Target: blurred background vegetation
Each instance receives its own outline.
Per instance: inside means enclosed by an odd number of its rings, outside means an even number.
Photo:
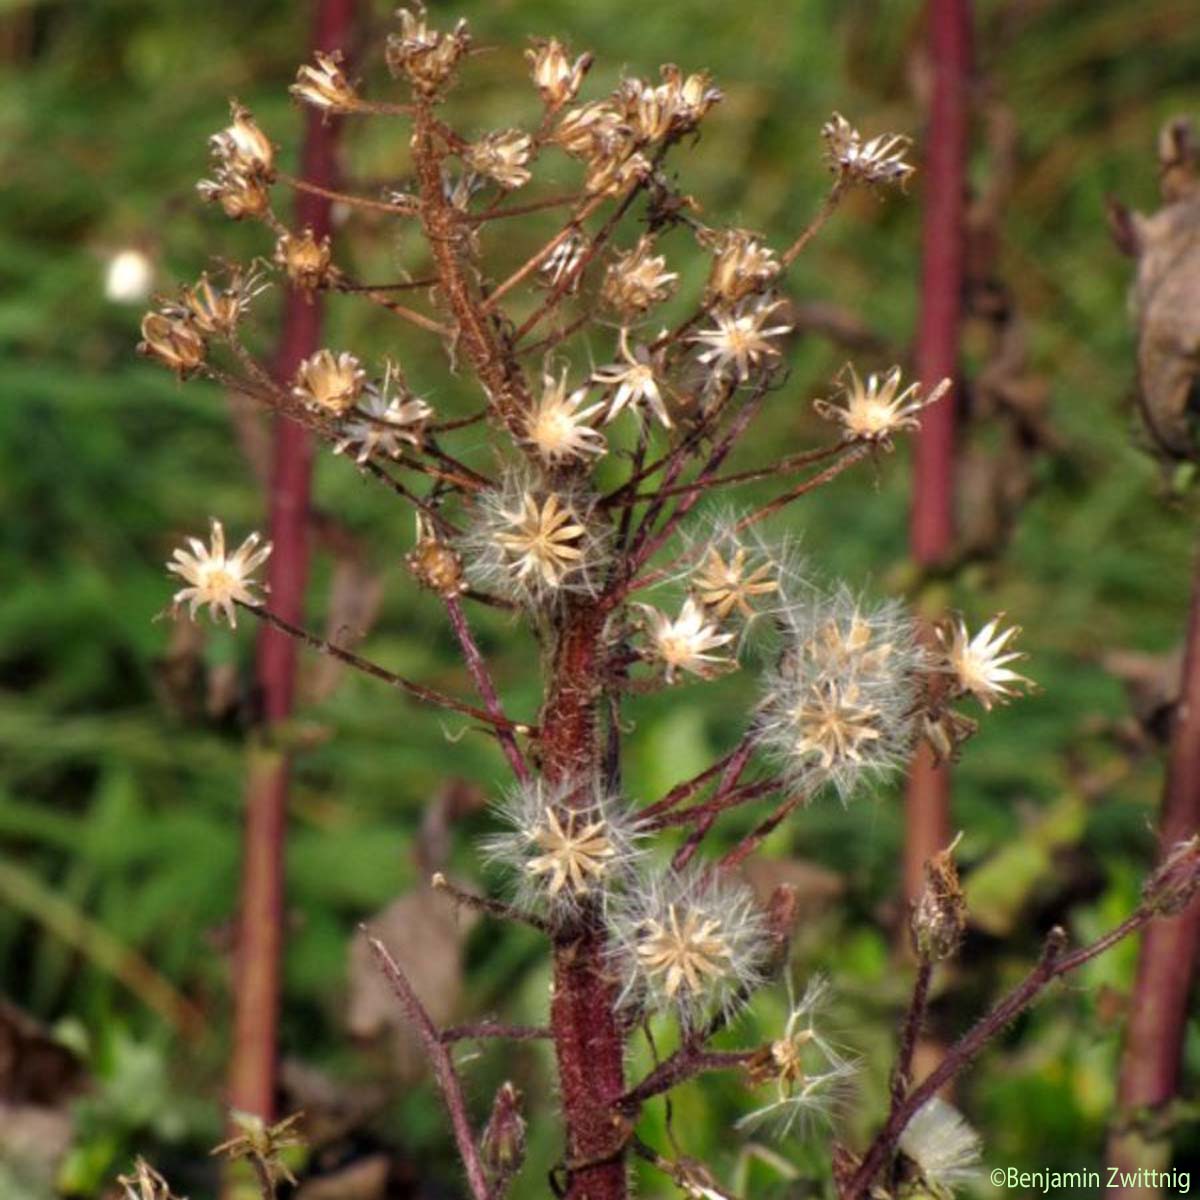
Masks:
[[[307,49],[309,5],[276,0],[184,4],[179,0],[0,0],[0,510],[0,947],[8,1036],[44,1082],[43,1125],[8,1123],[0,1197],[97,1196],[140,1150],[194,1198],[215,1194],[206,1148],[219,1138],[228,1020],[229,933],[238,874],[247,676],[254,635],[157,621],[173,589],[161,566],[175,542],[219,514],[236,537],[264,523],[263,492],[233,434],[228,399],[206,383],[184,387],[132,355],[143,305],[106,296],[106,267],[120,250],[143,250],[163,289],[222,258],[270,253],[261,229],[232,226],[194,194],[231,94],[248,104],[293,162],[301,121],[285,90]],[[935,1004],[935,1030],[950,1037],[1035,955],[1039,933],[1057,920],[1091,937],[1131,907],[1152,848],[1163,761],[1154,723],[1162,661],[1182,637],[1195,502],[1147,453],[1133,413],[1127,265],[1108,244],[1104,196],[1155,207],[1154,135],[1165,117],[1195,109],[1200,60],[1192,0],[990,0],[976,4],[980,85],[973,186],[997,201],[980,218],[967,374],[1018,381],[1027,412],[974,392],[961,491],[970,552],[956,571],[919,581],[906,560],[907,456],[903,450],[813,496],[785,524],[818,575],[1018,621],[1041,693],[989,718],[955,773],[954,815],[975,923],[963,961]],[[290,889],[283,1048],[292,1100],[321,1115],[326,1135],[312,1171],[386,1158],[394,1195],[454,1193],[459,1186],[441,1112],[349,965],[355,925],[408,894],[397,921],[444,975],[454,1015],[542,1020],[549,974],[536,940],[449,920],[415,892],[431,854],[467,883],[489,886],[470,847],[505,776],[492,745],[363,681],[306,660],[288,862]],[[483,45],[449,110],[468,134],[536,117],[520,54],[529,33],[558,34],[598,58],[585,94],[599,95],[625,71],[650,76],[662,61],[712,69],[727,98],[674,165],[711,220],[757,228],[782,245],[816,207],[827,184],[817,130],[835,107],[868,133],[897,129],[920,135],[926,78],[916,0],[513,2],[432,5],[436,18],[468,17]],[[796,881],[807,896],[796,973],[828,972],[837,988],[836,1032],[866,1060],[848,1137],[878,1118],[905,978],[893,948],[902,817],[899,784],[847,810],[826,798],[773,836],[759,872]],[[1099,1165],[1135,945],[1123,945],[1025,1017],[964,1080],[957,1100],[985,1136],[987,1166],[1078,1168]],[[400,562],[412,541],[411,519],[339,459],[323,459],[318,472],[319,538],[311,624],[346,622],[348,594],[381,596],[365,653],[408,675],[457,689],[463,676],[436,599],[416,593]],[[855,196],[790,277],[792,297],[851,334],[865,369],[905,360],[916,318],[920,181],[909,198]],[[672,691],[631,706],[627,778],[632,796],[649,801],[735,740],[754,682],[744,679]],[[682,1090],[675,1119],[682,1146],[742,1190],[823,1194],[824,1140],[787,1142],[774,1163],[728,1127],[753,1102],[733,1079]],[[372,358],[394,353],[442,414],[469,412],[476,398],[411,331],[344,299],[330,306],[328,344]],[[540,1196],[559,1149],[546,1051],[486,1048],[465,1069],[477,1113],[510,1076],[527,1095],[533,1144],[516,1196]],[[822,436],[810,408],[850,351],[813,332],[794,339],[788,382],[738,463]],[[347,174],[367,189],[404,182],[406,128],[376,119],[347,131]],[[340,237],[339,258],[368,280],[420,265],[418,241],[396,226],[360,221]],[[502,616],[480,624],[511,713],[537,711],[530,645]],[[372,93],[387,95],[379,61],[390,5],[364,2],[360,59]],[[704,262],[677,234],[666,249],[689,286],[702,281]],[[1176,1129],[1177,1165],[1200,1171],[1195,1118]],[[426,812],[435,799],[457,822],[447,848],[432,833]],[[278,297],[262,297],[258,345],[270,351]],[[782,1000],[765,996],[747,1022],[777,1018]],[[1191,1081],[1200,1073],[1200,1024],[1186,1048]],[[995,304],[1013,319],[999,352]],[[658,1111],[647,1116],[647,1141],[663,1142]],[[64,1081],[78,1068],[87,1082],[79,1096]]]

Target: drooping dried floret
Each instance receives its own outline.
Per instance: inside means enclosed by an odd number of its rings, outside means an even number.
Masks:
[[[757,292],[761,292],[772,285],[782,268],[773,251],[762,243],[758,236],[746,230],[731,228],[709,238],[713,248],[713,263],[705,294],[705,303],[730,306]]]
[[[629,806],[590,783],[550,786],[539,778],[514,790],[497,810],[508,831],[492,838],[484,845],[487,857],[510,871],[517,891],[517,904],[528,910],[574,911],[585,900],[606,900],[627,877],[637,857],[635,815]]]
[[[214,158],[221,167],[244,176],[270,182],[274,176],[275,147],[254,120],[250,111],[235,100],[231,102],[232,121],[230,125],[210,138],[210,145]]]
[[[620,111],[607,101],[593,101],[566,111],[559,120],[551,140],[568,154],[586,161],[598,156],[609,156],[619,147],[632,148],[631,133]]]
[[[627,407],[642,416],[647,409],[668,429],[672,424],[659,384],[654,361],[645,347],[630,348],[627,329],[622,327],[619,337],[619,349],[623,361],[597,369],[593,372],[592,381],[612,390],[608,402],[605,422],[611,422]]]
[[[211,619],[216,621],[222,613],[232,628],[236,628],[236,603],[256,604],[261,601],[255,590],[259,585],[252,577],[254,571],[266,561],[272,550],[270,542],[259,547],[260,535],[252,532],[232,555],[226,555],[224,528],[214,517],[211,521],[210,545],[206,547],[198,538],[188,538],[189,550],[178,548],[173,551],[173,560],[166,565],[168,571],[181,577],[188,586],[176,592],[173,598],[174,606],[188,604],[190,618],[194,620],[198,607],[208,604]]]
[[[727,877],[699,871],[670,871],[641,882],[613,905],[610,920],[616,966],[623,980],[622,1002],[644,1011],[674,1010],[685,1024],[691,1026],[707,1014],[735,1007],[762,979],[770,945],[761,911],[748,887]]]
[[[770,339],[787,334],[793,327],[788,323],[768,325],[768,321],[777,310],[787,304],[785,300],[760,297],[745,301],[732,310],[716,310],[712,313],[713,327],[691,335],[688,340],[704,347],[697,356],[698,361],[708,367],[713,375],[723,379],[733,375],[741,383],[747,382],[754,370],[771,358],[778,358],[782,352]]]
[[[590,195],[614,197],[620,196],[649,175],[651,168],[649,160],[640,152],[627,153],[618,145],[610,153],[598,154],[589,161],[584,182],[585,189]]]
[[[556,38],[545,39],[537,38],[525,55],[531,67],[531,76],[547,108],[554,110],[575,98],[592,63],[592,54],[583,53],[572,63],[564,46]]]
[[[916,414],[937,401],[950,389],[951,381],[945,378],[930,392],[923,394],[921,382],[913,382],[900,391],[901,367],[895,366],[884,375],[870,374],[864,383],[851,363],[847,363],[837,378],[841,393],[841,403],[819,400],[814,402],[814,408],[822,418],[840,423],[845,441],[876,444],[890,450],[892,436],[901,431],[918,429],[920,425]]]
[[[737,1121],[737,1128],[771,1126],[778,1136],[785,1136],[820,1119],[828,1119],[858,1068],[856,1062],[841,1051],[821,1028],[821,1022],[829,1003],[830,987],[827,979],[818,975],[810,981],[799,1003],[792,1001],[791,982],[788,978],[789,1014],[781,1037],[769,1043],[747,1066],[747,1074],[754,1085],[774,1084],[775,1096],[769,1101]]]
[[[972,637],[963,620],[939,627],[937,633],[944,655],[944,669],[953,679],[961,695],[972,694],[987,711],[997,702],[1005,703],[1022,687],[1032,687],[1032,681],[1007,666],[1026,657],[1023,653],[1008,649],[1009,644],[1021,631],[1016,625],[998,632],[1001,615],[994,618]]]
[[[903,158],[912,144],[910,139],[902,135],[886,134],[878,136],[865,143],[858,131],[840,114],[835,112],[830,120],[822,127],[830,169],[849,182],[861,182],[871,184],[906,184],[916,169]]]
[[[311,411],[334,416],[342,416],[354,406],[362,392],[367,374],[355,356],[345,351],[335,355],[329,349],[323,349],[299,363],[291,391],[293,397]]]
[[[252,300],[269,286],[256,271],[246,272],[234,267],[229,273],[224,287],[215,288],[207,273],[203,273],[195,285],[182,288],[177,302],[163,309],[171,315],[186,318],[203,335],[215,337],[227,337],[235,333],[239,324],[247,312]]]
[[[156,359],[184,379],[201,367],[205,361],[207,350],[205,341],[190,319],[180,315],[152,311],[145,315],[141,323],[142,340],[138,343],[137,352],[144,356]]]
[[[710,652],[732,642],[734,635],[723,631],[690,596],[684,603],[679,615],[675,619],[648,605],[641,605],[647,619],[648,657],[664,665],[666,682],[673,683],[679,671],[707,677],[722,669],[736,665],[733,660]]]
[[[270,211],[270,198],[267,186],[261,178],[221,166],[214,170],[214,178],[201,180],[195,186],[204,200],[211,203],[219,203],[227,216],[235,220],[261,218]]]
[[[519,130],[507,130],[490,133],[477,142],[469,144],[462,152],[464,160],[471,169],[493,180],[505,189],[516,189],[529,182],[531,173],[527,166],[533,152],[532,137]]]
[[[775,753],[796,785],[812,792],[831,783],[845,800],[866,781],[892,770],[905,760],[914,734],[914,711],[920,673],[925,663],[910,619],[894,601],[871,609],[844,588],[829,596],[816,596],[795,602],[786,597],[777,612],[786,640],[777,668],[768,675],[761,715],[762,742]]]
[[[601,300],[624,317],[633,318],[670,297],[678,281],[678,273],[666,270],[666,257],[654,253],[654,240],[648,236],[643,236],[632,250],[618,255],[608,267],[601,289]]]
[[[605,408],[602,402],[583,407],[588,395],[589,388],[585,385],[567,394],[567,375],[569,368],[564,365],[557,379],[548,369],[543,372],[541,395],[524,418],[525,428],[524,441],[529,444],[543,461],[555,465],[570,461],[602,456],[608,450],[604,435],[587,423]]]
[[[360,106],[359,96],[342,69],[343,56],[340,51],[325,53],[319,50],[314,53],[314,63],[298,67],[296,81],[289,89],[290,93],[306,103],[324,111],[339,113],[353,112]]]

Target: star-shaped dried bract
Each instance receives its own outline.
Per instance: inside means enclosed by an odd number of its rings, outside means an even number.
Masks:
[[[694,910],[681,914],[680,905],[670,904],[663,920],[649,920],[636,951],[646,972],[661,981],[663,992],[672,1001],[684,992],[694,997],[703,991],[707,982],[720,978],[729,968],[731,953],[726,939],[722,934],[720,921]]]
[[[591,887],[603,878],[617,852],[609,836],[603,819],[594,819],[568,810],[561,812],[548,806],[543,813],[543,819],[532,835],[532,841],[544,852],[526,862],[525,869],[534,876],[546,876],[546,891],[552,899],[565,890],[577,898],[586,895]]]
[[[519,509],[504,513],[509,529],[496,533],[496,540],[508,555],[511,570],[518,580],[537,579],[548,588],[557,588],[585,556],[580,543],[588,533],[570,507],[565,505],[557,494],[551,493],[540,503],[534,495],[526,493]]]
[[[715,546],[710,548],[703,564],[692,577],[692,585],[698,600],[720,620],[726,620],[735,609],[745,618],[749,619],[756,615],[750,601],[755,597],[770,594],[778,590],[778,580],[773,577],[774,565],[768,561],[747,572],[748,549],[739,545],[726,560]]]
[[[197,609],[207,603],[214,622],[222,613],[232,628],[236,626],[236,604],[257,604],[261,600],[254,590],[259,584],[252,578],[253,572],[271,555],[271,543],[259,546],[260,536],[257,532],[250,534],[233,554],[226,555],[224,530],[220,520],[211,520],[210,544],[206,547],[198,538],[188,538],[189,551],[178,547],[166,569],[182,578],[189,585],[175,593],[173,600],[174,605],[188,604],[190,617],[194,620]]]

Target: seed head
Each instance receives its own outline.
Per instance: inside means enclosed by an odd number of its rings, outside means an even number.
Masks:
[[[270,200],[268,186],[261,177],[220,166],[214,172],[214,178],[197,182],[197,189],[205,201],[220,204],[228,217],[234,220],[261,218],[270,212]]]
[[[525,440],[544,462],[552,465],[604,455],[607,451],[607,443],[603,435],[587,422],[605,407],[600,402],[582,408],[589,394],[586,384],[567,395],[567,369],[565,365],[557,378],[548,370],[544,370],[541,396],[525,417]]]
[[[623,1002],[650,1011],[673,1009],[688,1027],[713,1010],[733,1010],[761,981],[770,950],[761,911],[746,886],[718,875],[691,871],[665,873],[641,884],[614,906],[610,924],[624,982]]]
[[[671,295],[678,280],[678,273],[667,271],[665,257],[654,253],[654,240],[648,236],[643,236],[632,250],[619,254],[608,267],[601,289],[601,300],[624,318],[632,318],[663,302]]]
[[[915,1167],[925,1185],[941,1200],[951,1196],[955,1188],[972,1180],[982,1153],[982,1143],[979,1135],[954,1107],[935,1095],[913,1115],[900,1138],[899,1148]]]
[[[238,267],[230,271],[226,286],[222,288],[214,287],[207,273],[203,273],[195,285],[181,289],[178,303],[170,308],[173,314],[188,319],[201,334],[216,337],[229,337],[235,333],[252,300],[268,286],[257,272],[244,272]]]
[[[751,295],[770,287],[781,271],[781,265],[770,248],[765,246],[757,236],[743,229],[729,229],[711,238],[713,246],[713,262],[705,296],[705,303],[731,306]]]
[[[329,349],[323,349],[299,363],[291,391],[292,396],[311,411],[330,416],[342,416],[353,408],[364,388],[366,373],[355,356],[345,351],[335,356]]]
[[[277,240],[274,255],[275,262],[283,268],[291,284],[309,295],[319,289],[330,286],[337,278],[337,271],[332,262],[331,238],[327,235],[318,240],[309,226],[301,234],[285,232]]]
[[[620,197],[633,186],[647,177],[651,169],[650,162],[641,152],[625,153],[623,147],[617,145],[608,152],[596,155],[589,161],[584,182],[585,189],[591,196]]]
[[[997,633],[1002,614],[994,618],[972,637],[962,619],[938,628],[937,635],[943,651],[942,669],[950,675],[960,695],[972,694],[987,711],[997,702],[1005,703],[1022,687],[1033,687],[1032,681],[1012,670],[1008,665],[1025,657],[1023,653],[1005,649],[1021,629],[1015,625]]]
[[[844,117],[835,112],[822,129],[828,163],[833,172],[849,183],[888,184],[905,185],[916,169],[903,159],[911,144],[910,138],[893,134],[880,135],[864,143],[860,134]]]
[[[592,63],[592,55],[587,53],[580,55],[572,64],[564,46],[555,38],[543,39],[533,39],[532,48],[526,51],[525,56],[530,65],[532,78],[547,108],[554,111],[575,98]]]
[[[734,309],[713,311],[714,326],[690,336],[688,340],[705,347],[697,356],[699,362],[709,367],[713,375],[723,379],[734,373],[739,383],[745,383],[755,369],[771,358],[779,357],[781,351],[769,340],[790,332],[792,326],[786,322],[774,325],[766,324],[774,312],[787,303],[783,300],[760,297],[742,303]]]
[[[518,129],[490,133],[480,140],[467,146],[463,152],[463,159],[471,169],[490,178],[507,190],[518,188],[529,182],[532,175],[526,165],[532,156],[533,148],[532,138]]]
[[[682,671],[708,678],[718,670],[737,666],[733,660],[710,653],[734,640],[734,634],[722,632],[719,627],[693,598],[689,597],[684,603],[679,616],[674,619],[648,605],[641,605],[647,619],[648,651],[651,658],[663,664],[667,683],[673,683],[677,672]]]
[[[210,146],[215,159],[221,168],[252,179],[259,179],[268,183],[274,178],[275,147],[254,120],[251,112],[235,100],[231,102],[232,122],[228,127],[210,138]]]
[[[205,361],[207,349],[204,339],[191,320],[184,316],[165,312],[152,312],[144,316],[141,325],[142,338],[137,347],[137,352],[144,356],[156,359],[184,379],[200,368]]]
[[[627,407],[642,416],[647,409],[667,428],[671,428],[672,422],[664,401],[656,373],[656,365],[648,350],[641,346],[631,349],[626,328],[622,327],[619,337],[619,350],[622,360],[593,371],[592,381],[611,389],[605,417],[605,422],[611,422]]]
[[[360,100],[353,85],[349,82],[341,66],[343,57],[340,51],[328,53],[317,50],[314,55],[315,64],[304,64],[298,69],[296,81],[289,89],[290,93],[309,105],[327,112],[346,113],[355,111],[360,106]]]
[[[470,50],[471,37],[466,20],[460,20],[450,33],[429,28],[425,6],[417,5],[410,9],[400,9],[397,14],[401,24],[400,31],[388,36],[385,53],[388,68],[395,77],[405,76],[417,94],[433,97],[450,82],[461,58]]]
[[[620,111],[607,101],[594,101],[565,111],[559,120],[551,140],[569,155],[587,161],[600,157],[608,157],[630,147],[631,135]]]
[[[378,453],[396,459],[401,456],[405,445],[419,447],[423,444],[425,427],[433,413],[429,405],[410,391],[397,364],[388,360],[384,380],[379,384],[368,384],[356,409],[344,419],[340,427],[341,437],[334,447],[334,453],[342,453],[357,446],[356,461],[360,466]]]
[[[901,369],[897,365],[884,375],[870,374],[864,384],[852,364],[847,363],[837,380],[841,393],[841,404],[820,400],[814,402],[814,408],[821,417],[842,424],[844,441],[876,444],[890,450],[892,436],[901,431],[919,429],[917,413],[940,399],[951,386],[950,379],[944,379],[928,394],[922,395],[922,385],[916,381],[900,392]]]
[[[708,547],[706,556],[691,578],[692,589],[700,603],[719,620],[725,620],[735,611],[748,620],[756,614],[751,602],[756,597],[774,594],[779,588],[775,564],[769,560],[752,566],[749,562],[749,551],[746,546],[734,544],[727,551],[714,544]]]
[[[232,555],[226,555],[223,524],[212,518],[210,544],[207,548],[198,538],[188,538],[189,550],[176,548],[166,570],[181,577],[189,585],[174,594],[173,603],[176,607],[187,602],[190,617],[194,621],[198,607],[208,604],[211,619],[217,621],[223,612],[231,628],[236,628],[236,603],[257,604],[261,598],[254,592],[259,585],[252,577],[254,571],[266,561],[272,550],[271,542],[259,547],[260,535],[252,532]]]

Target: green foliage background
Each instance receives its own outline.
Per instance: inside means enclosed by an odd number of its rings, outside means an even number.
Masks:
[[[307,46],[307,5],[268,0],[193,5],[176,0],[2,1],[0,11],[0,512],[0,956],[5,994],[83,1048],[97,1082],[60,1186],[89,1196],[145,1149],[194,1197],[212,1194],[202,1150],[218,1136],[229,970],[221,939],[235,897],[245,744],[237,719],[184,714],[164,701],[161,667],[171,627],[156,620],[172,589],[160,566],[178,539],[218,513],[237,536],[262,523],[263,501],[234,445],[223,396],[205,384],[184,387],[132,355],[140,311],[104,299],[104,261],[128,244],[152,253],[162,286],[194,277],[214,257],[267,253],[264,236],[201,208],[192,187],[207,167],[205,143],[236,94],[293,156],[300,122],[285,89]],[[1004,216],[1000,271],[1028,319],[1033,370],[1049,382],[1061,449],[1037,461],[1037,489],[1004,556],[932,587],[976,619],[1000,608],[1021,624],[1040,694],[989,718],[955,774],[955,814],[976,905],[1012,925],[1011,937],[973,937],[964,968],[936,1009],[939,1029],[950,1036],[1035,954],[1039,930],[1058,919],[1086,938],[1128,910],[1151,852],[1162,762],[1154,753],[1128,757],[1102,730],[1128,713],[1123,691],[1098,662],[1105,649],[1167,650],[1180,638],[1195,506],[1167,488],[1131,417],[1132,336],[1125,298],[1129,272],[1104,232],[1104,195],[1155,206],[1154,137],[1164,117],[1194,109],[1200,54],[1188,0],[991,0],[977,4],[980,65],[989,90],[1012,107],[1020,132],[1015,192]],[[640,4],[468,1],[436,16],[466,15],[491,53],[476,58],[450,109],[466,131],[502,127],[537,112],[518,53],[528,33],[556,33],[597,54],[590,92],[668,61],[712,68],[726,95],[696,147],[673,160],[710,219],[758,228],[782,244],[818,205],[826,183],[816,131],[834,107],[870,131],[920,130],[920,6],[908,0]],[[352,678],[302,718],[326,733],[299,757],[288,863],[295,927],[288,946],[284,1050],[350,1078],[371,1078],[380,1064],[348,1047],[340,1030],[347,941],[356,924],[417,881],[410,846],[424,806],[449,772],[497,791],[504,776],[498,754],[473,735],[449,746],[441,720]],[[965,1080],[959,1102],[985,1135],[987,1166],[1098,1166],[1121,1032],[1103,988],[1127,988],[1136,947],[1124,945],[1021,1023]],[[771,855],[816,861],[845,877],[845,898],[801,931],[797,972],[828,971],[837,987],[836,1030],[866,1061],[848,1136],[861,1135],[882,1107],[891,1034],[906,983],[889,946],[903,820],[895,787],[846,811],[827,799],[797,817],[768,844]],[[920,184],[910,199],[855,197],[791,276],[793,295],[848,305],[904,352],[915,326]],[[339,460],[320,463],[317,500],[361,536],[386,584],[385,608],[364,652],[399,671],[453,689],[466,686],[436,602],[416,594],[399,561],[411,543],[411,519]],[[904,541],[908,469],[904,451],[813,496],[786,521],[816,572],[877,591],[911,586]],[[632,795],[650,800],[736,738],[752,686],[745,680],[671,691],[633,705],[627,775]],[[675,1113],[683,1149],[751,1188],[820,1195],[823,1152],[800,1142],[782,1148],[815,1188],[748,1161],[727,1125],[751,1103],[731,1078],[683,1089]],[[527,939],[487,931],[469,940],[466,1011],[536,1021],[544,1008],[547,966]],[[83,915],[138,952],[207,1009],[210,1033],[186,1045],[90,953],[75,952],[60,932]],[[513,1075],[530,1099],[534,1140],[518,1196],[538,1196],[558,1149],[550,1070],[540,1052],[488,1050],[468,1068],[473,1103],[481,1117],[498,1082]],[[398,356],[441,412],[468,412],[475,398],[410,331],[342,302],[331,312],[329,344]],[[739,464],[819,436],[809,408],[840,364],[843,352],[805,337],[758,441],[744,447]],[[443,1125],[424,1088],[396,1098],[370,1131],[447,1187],[458,1187]],[[482,629],[511,712],[537,711],[530,644],[499,618]],[[351,174],[377,183],[404,176],[405,126],[378,121],[349,134]],[[418,261],[415,238],[371,224],[341,246],[361,276],[381,278]],[[206,633],[205,663],[248,670],[253,631]],[[384,95],[378,60],[388,6],[375,4],[364,26],[370,84]],[[469,838],[488,823],[477,817],[456,842],[453,870],[480,879]],[[694,288],[704,264],[676,238],[673,261]],[[311,596],[315,624],[326,601],[329,564],[320,561]],[[258,344],[269,350],[276,308],[266,296]],[[782,1003],[768,997],[748,1020],[765,1028]],[[1080,780],[1111,771],[1112,786],[1085,797]],[[1189,1080],[1200,1070],[1200,1028],[1188,1043]],[[0,1187],[31,1195],[10,1165]],[[647,1116],[646,1139],[663,1144],[658,1113]]]

